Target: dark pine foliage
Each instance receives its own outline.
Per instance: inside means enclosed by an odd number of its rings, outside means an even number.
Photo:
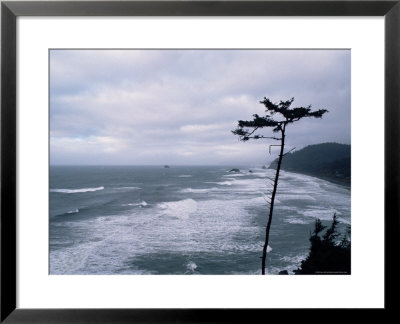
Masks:
[[[256,130],[266,127],[272,127],[274,133],[279,133],[289,124],[296,122],[303,118],[308,117],[321,118],[328,111],[325,109],[320,109],[315,111],[311,111],[311,105],[303,107],[290,108],[295,98],[285,101],[281,101],[277,104],[270,101],[270,99],[264,97],[264,100],[259,102],[265,106],[267,115],[263,116],[256,114],[253,115],[253,120],[247,121],[239,120],[237,129],[231,132],[236,135],[238,135],[241,141],[246,141],[250,139],[257,139],[266,138],[280,140],[280,138],[272,137],[266,137],[260,134],[253,135]],[[278,118],[272,118],[276,114]]]
[[[339,235],[337,232],[337,225],[338,223],[336,214],[335,214],[331,225],[322,236],[320,235],[325,229],[327,227],[322,225],[321,221],[318,218],[315,223],[314,231],[310,237],[311,244],[309,254],[306,259],[301,262],[301,267],[293,272],[296,274],[351,274],[351,243],[345,234],[340,242],[336,241]]]

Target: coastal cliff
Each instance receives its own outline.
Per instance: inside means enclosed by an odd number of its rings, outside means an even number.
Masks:
[[[349,185],[351,184],[351,146],[349,145],[336,143],[320,143],[322,144],[311,145],[303,148],[303,149],[287,154],[283,159],[281,168],[286,171],[288,171],[310,175],[338,183]],[[276,168],[277,160],[275,160],[270,164],[269,168],[273,169]]]

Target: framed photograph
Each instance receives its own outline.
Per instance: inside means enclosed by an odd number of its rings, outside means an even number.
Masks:
[[[392,260],[398,237],[398,144],[400,3],[396,1],[209,1],[174,1],[78,2],[58,1],[36,2],[3,1],[2,5],[1,154],[2,160],[1,235],[1,322],[235,322],[239,315],[251,316],[262,315],[273,309],[394,309],[393,294],[398,284]],[[328,292],[322,299],[314,290]]]

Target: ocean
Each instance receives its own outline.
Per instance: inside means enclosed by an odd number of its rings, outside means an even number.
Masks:
[[[241,167],[239,172],[229,172],[234,166],[127,166],[50,166],[49,238],[50,274],[125,275],[151,274],[175,275],[232,275],[252,275],[261,273],[261,258],[269,207],[267,203],[268,191],[272,189],[272,183],[268,178],[274,176],[275,171],[270,169]],[[307,255],[310,247],[309,237],[317,217],[326,225],[330,225],[334,212],[338,216],[340,232],[344,233],[351,223],[350,208],[350,188],[306,175],[281,171],[275,203],[267,257],[267,274],[278,274],[281,270],[294,271]]]

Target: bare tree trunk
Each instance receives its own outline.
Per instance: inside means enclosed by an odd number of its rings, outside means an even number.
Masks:
[[[271,197],[269,214],[268,221],[266,228],[266,232],[265,241],[263,248],[262,261],[262,275],[265,275],[265,269],[266,259],[267,249],[269,241],[269,235],[272,218],[273,212],[274,202],[277,189],[278,182],[280,169],[283,156],[285,139],[285,132],[286,124],[284,124],[283,128],[281,131],[281,147],[277,165],[276,173],[275,176],[273,189]]]

